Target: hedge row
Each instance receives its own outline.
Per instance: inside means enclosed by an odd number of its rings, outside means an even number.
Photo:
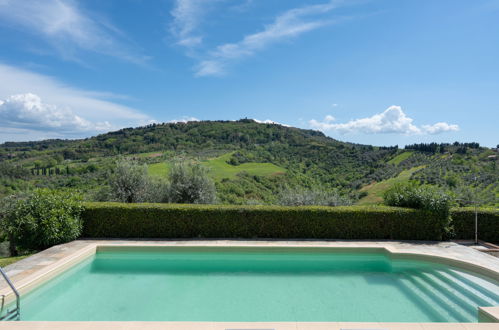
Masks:
[[[312,239],[388,239],[441,240],[445,238],[447,224],[445,219],[439,219],[426,211],[403,208],[379,206],[317,207],[245,206],[197,205],[157,204],[87,203],[83,215],[83,237],[92,238],[274,238],[289,239],[293,238]]]
[[[493,243],[499,243],[499,208],[492,209],[480,208],[478,210],[478,238],[485,241]],[[465,208],[453,209],[452,213],[453,225],[456,239],[474,239],[475,235],[475,209],[472,207]]]

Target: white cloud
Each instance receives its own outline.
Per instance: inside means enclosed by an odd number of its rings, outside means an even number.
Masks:
[[[202,43],[203,39],[201,35],[197,31],[201,21],[206,12],[208,6],[220,0],[175,0],[175,5],[171,12],[170,12],[173,17],[173,20],[170,26],[170,31],[177,40],[177,44],[189,48],[196,46]]]
[[[328,115],[322,122],[314,119],[309,121],[309,125],[313,128],[324,131],[335,131],[342,134],[351,133],[378,134],[393,133],[410,135],[413,134],[436,134],[444,132],[460,130],[458,125],[441,122],[431,125],[423,125],[421,128],[413,124],[413,119],[409,117],[403,112],[401,106],[391,106],[381,113],[365,118],[357,119],[344,123],[334,123],[334,117]]]
[[[214,75],[214,76],[218,75],[222,73],[224,69],[224,64],[214,60],[208,60],[206,61],[202,61],[199,65],[196,74],[198,76],[210,76]]]
[[[270,119],[264,120],[253,119],[255,122],[265,124],[274,124],[283,126],[287,127],[291,127],[289,125],[283,124],[282,123],[271,120]]]
[[[432,125],[423,125],[422,128],[423,131],[429,134],[437,134],[445,132],[457,131],[459,130],[459,126],[455,124],[449,124],[445,122],[439,122]]]
[[[201,6],[202,2],[198,0],[176,0],[175,5],[171,13],[174,19],[170,27],[172,33],[178,40],[178,44],[186,46],[192,46],[201,42],[202,38],[198,36],[192,36],[191,34],[195,29],[197,27],[201,12]]]
[[[40,96],[42,105],[50,105],[60,112],[69,111],[74,115],[84,119],[94,125],[97,131],[105,126],[99,126],[95,123],[109,123],[109,129],[115,129],[133,126],[144,125],[152,122],[152,118],[134,109],[109,100],[123,97],[111,93],[83,90],[66,85],[51,77],[5,65],[0,63],[0,75],[2,82],[0,86],[0,99],[6,100],[13,95],[29,93]],[[30,130],[29,135],[32,139],[40,138],[68,136],[68,132],[56,134],[54,130],[50,133],[41,134],[39,130],[35,130],[31,128],[20,126],[15,130],[12,126],[5,123],[5,119],[0,119],[0,141],[13,140],[24,140],[23,135],[15,136],[16,132],[23,132],[27,134],[26,130]],[[74,131],[77,133],[82,131]]]
[[[276,17],[273,23],[265,27],[262,31],[248,35],[238,42],[219,45],[216,49],[209,54],[208,58],[200,62],[196,69],[196,75],[200,76],[219,75],[224,74],[226,66],[232,62],[250,56],[272,44],[288,38],[295,37],[307,32],[317,29],[331,23],[331,20],[323,16],[336,8],[339,1],[330,1],[324,4],[312,5],[291,9]]]
[[[79,7],[75,1],[71,0],[2,0],[0,4],[0,22],[19,28],[25,29],[45,39],[62,55],[68,59],[76,59],[76,50],[85,50],[117,57],[130,62],[143,63],[147,58],[138,54],[128,46],[123,33],[100,17],[96,19]]]
[[[324,119],[324,121],[327,123],[331,123],[329,122],[335,121],[335,117],[334,117],[331,115],[326,115]]]
[[[111,128],[110,122],[103,122],[93,123],[75,114],[71,109],[58,107],[59,106],[44,103],[38,95],[29,93],[13,95],[4,100],[0,100],[0,120],[1,126],[5,127],[27,129],[44,131],[51,130],[56,130],[60,133],[65,133],[105,131]]]
[[[194,117],[185,116],[180,119],[174,119],[167,122],[168,123],[182,123],[195,122],[200,121],[200,120]]]
[[[254,0],[242,0],[242,2],[233,6],[229,9],[237,12],[244,12],[250,8],[254,3]]]

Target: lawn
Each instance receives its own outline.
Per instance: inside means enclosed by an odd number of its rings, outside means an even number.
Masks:
[[[246,172],[251,175],[266,176],[276,174],[285,173],[287,170],[271,163],[253,163],[255,162],[244,163],[236,166],[228,164],[227,162],[230,158],[232,153],[228,153],[216,158],[213,158],[201,163],[210,169],[210,174],[214,179],[219,180],[223,178],[235,178],[237,173]]]
[[[362,188],[360,191],[365,191],[369,194],[356,203],[360,205],[373,204],[377,204],[383,202],[383,193],[398,183],[407,182],[410,178],[412,174],[424,167],[423,165],[406,170],[402,171],[398,176],[379,182],[368,185]]]
[[[21,255],[23,256],[9,257],[4,257],[0,258],[0,267],[4,267],[11,264],[21,260],[31,255]]]
[[[161,176],[165,177],[168,173],[170,166],[170,164],[166,162],[162,162],[158,163],[150,164],[148,166],[148,171],[149,175],[154,176]]]
[[[227,163],[230,158],[232,153],[228,153],[218,157],[201,162],[202,164],[210,169],[210,175],[213,179],[218,180],[225,178],[234,179],[239,172],[246,172],[251,175],[266,176],[277,174],[285,173],[286,169],[270,163],[255,163],[251,162],[235,166]],[[170,166],[166,161],[161,163],[150,164],[148,167],[149,174],[153,176],[166,176]]]

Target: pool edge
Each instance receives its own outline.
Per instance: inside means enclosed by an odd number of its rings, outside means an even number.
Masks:
[[[221,248],[285,248],[318,248],[335,250],[370,250],[384,251],[391,259],[403,258],[441,263],[460,268],[489,277],[499,282],[499,272],[475,263],[461,260],[451,257],[419,252],[418,253],[401,251],[387,243],[377,242],[371,246],[354,246],[340,242],[324,242],[306,241],[307,244],[300,243],[272,241],[264,244],[260,241],[250,242],[230,241],[203,242],[197,241],[166,241],[162,242],[132,241],[115,241],[101,242],[91,241],[64,257],[14,282],[19,291],[23,295],[87,258],[91,257],[100,249],[139,248],[183,248],[187,247],[198,248],[214,247]],[[484,321],[493,322],[499,322],[499,306],[478,308],[479,315]],[[15,298],[13,294],[8,288],[0,289],[0,295],[5,295],[5,303],[7,304]]]

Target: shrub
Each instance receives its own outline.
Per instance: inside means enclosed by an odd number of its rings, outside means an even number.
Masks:
[[[385,204],[392,206],[396,206],[427,210],[448,217],[452,203],[452,198],[438,187],[429,185],[419,185],[412,183],[407,184],[398,184],[385,192],[384,197]]]
[[[169,202],[170,186],[169,182],[162,178],[153,178],[155,179],[150,178],[148,184],[146,192],[144,199],[145,202],[156,203],[165,203]]]
[[[116,162],[115,170],[110,179],[110,184],[112,193],[117,200],[122,202],[131,203],[141,202],[145,200],[147,195],[147,190],[149,181],[147,165],[141,165],[135,161],[125,159],[121,159]]]
[[[134,204],[112,203],[87,203],[83,213],[84,225],[83,236],[91,238],[218,238],[275,238],[286,239],[295,238],[318,239],[395,239],[440,240],[444,237],[445,229],[442,222],[437,221],[434,214],[423,210],[381,206],[352,206],[346,207],[300,206],[296,207],[274,206],[185,205],[175,204]]]
[[[351,205],[352,203],[348,197],[340,195],[337,189],[328,190],[320,188],[310,189],[299,188],[286,188],[282,189],[278,197],[278,204],[288,206],[320,205],[321,206],[330,206]]]
[[[478,218],[478,238],[485,241],[493,243],[499,243],[499,208],[477,208]],[[452,221],[454,228],[456,239],[474,239],[475,235],[475,207],[464,207],[462,208],[456,208],[451,211],[452,217]]]
[[[414,183],[407,183],[403,184],[398,184],[384,193],[384,203],[390,206],[406,207],[410,208],[424,210],[436,216],[436,218],[446,229],[448,237],[452,236],[451,218],[450,209],[453,202],[451,196],[446,193],[437,187],[429,185],[418,185]]]
[[[183,203],[206,204],[214,203],[216,199],[216,190],[213,180],[208,175],[208,170],[200,164],[194,164],[183,161],[177,161],[173,163],[169,173],[169,184],[168,201],[174,203]]]
[[[38,250],[47,248],[53,245],[67,242],[79,237],[82,229],[80,214],[83,209],[80,196],[74,193],[65,191],[64,192],[45,189],[38,189],[33,192],[19,198],[11,197],[7,204],[6,212],[2,216],[0,225],[2,230],[7,234],[12,245],[11,251],[15,253],[15,247],[28,250]]]
[[[7,240],[11,242],[9,247],[10,253],[13,256],[17,255],[17,251],[14,242],[14,237],[10,234],[10,230],[8,230],[8,223],[13,220],[17,204],[27,196],[23,193],[17,193],[19,194],[11,195],[7,196],[0,199],[0,227],[1,231],[0,240],[3,241]]]

